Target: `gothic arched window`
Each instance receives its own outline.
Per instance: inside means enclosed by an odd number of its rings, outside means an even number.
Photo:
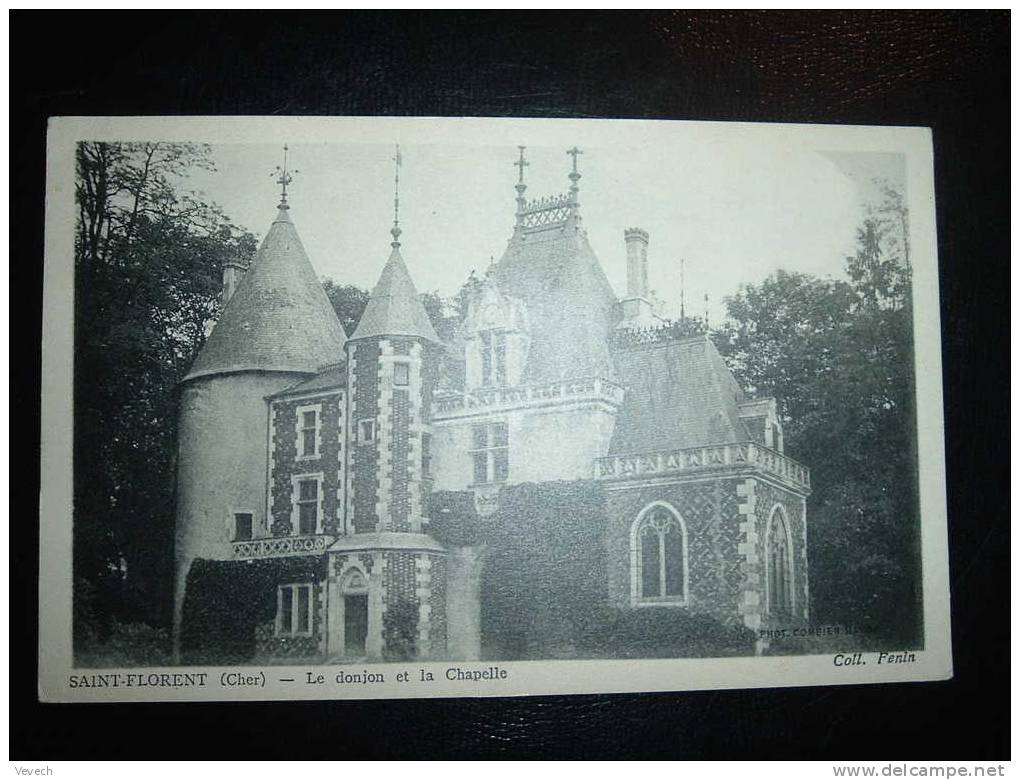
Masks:
[[[792,554],[788,525],[785,514],[778,505],[772,512],[769,522],[766,541],[767,584],[767,602],[769,616],[792,616],[793,610]]]
[[[632,591],[634,603],[685,603],[687,595],[687,562],[686,531],[682,520],[672,508],[665,504],[653,504],[645,509],[638,517],[632,530]]]

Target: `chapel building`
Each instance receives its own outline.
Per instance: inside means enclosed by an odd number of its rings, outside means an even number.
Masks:
[[[199,562],[258,563],[268,572],[270,586],[257,592],[223,594],[253,613],[252,660],[349,662],[395,658],[474,660],[485,656],[480,617],[486,545],[442,543],[433,531],[434,494],[471,496],[473,521],[484,525],[509,487],[530,483],[590,479],[605,493],[606,603],[616,610],[663,608],[705,614],[725,624],[757,629],[808,619],[806,498],[810,491],[808,469],[786,456],[775,400],[746,398],[702,327],[665,320],[648,284],[648,232],[623,228],[627,291],[616,296],[588,240],[581,216],[576,148],[566,193],[528,200],[521,149],[513,230],[504,253],[474,293],[454,338],[443,343],[426,313],[403,257],[398,222],[392,228],[389,254],[356,329],[346,337],[297,235],[285,194],[251,268],[225,267],[223,313],[182,384],[179,430],[175,637],[178,646],[194,573]]]

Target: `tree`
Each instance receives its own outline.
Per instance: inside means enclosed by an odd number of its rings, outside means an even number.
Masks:
[[[322,278],[323,287],[348,337],[352,335],[367,305],[369,298],[369,292],[354,285],[338,285],[330,277]]]
[[[79,211],[75,245],[74,548],[76,636],[107,633],[115,620],[167,623],[171,601],[174,497],[174,464],[177,387],[219,312],[222,266],[229,257],[247,263],[255,252],[255,237],[231,224],[219,209],[182,188],[189,170],[212,167],[210,148],[191,144],[85,142],[77,147],[76,203]]]
[[[779,272],[758,285],[747,285],[727,301],[728,322],[714,333],[715,342],[743,386],[758,396],[775,396],[779,403],[787,452],[811,468],[813,493],[809,500],[809,540],[813,609],[816,620],[879,628],[889,641],[917,641],[920,631],[919,581],[920,577],[911,316],[908,266],[883,261],[881,225],[868,217],[858,234],[857,252],[846,264],[850,282]]]

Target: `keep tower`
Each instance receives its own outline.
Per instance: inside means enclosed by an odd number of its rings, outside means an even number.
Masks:
[[[226,561],[233,558],[232,544],[239,516],[256,534],[268,524],[266,509],[268,416],[266,398],[316,374],[321,366],[336,361],[343,353],[346,336],[303,247],[291,217],[285,188],[290,181],[285,164],[278,182],[284,187],[278,211],[250,267],[238,281],[239,269],[229,268],[224,276],[224,303],[222,314],[180,386],[175,563],[174,648],[178,654],[188,574],[195,559]]]

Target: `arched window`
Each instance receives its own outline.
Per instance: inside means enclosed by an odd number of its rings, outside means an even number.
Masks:
[[[682,520],[672,508],[661,502],[646,508],[639,516],[632,530],[632,591],[634,603],[685,603],[687,595],[687,564],[686,531]]]
[[[785,514],[780,506],[773,509],[768,526],[766,542],[767,582],[767,602],[769,615],[779,617],[792,617],[793,611],[792,553],[788,526]]]

